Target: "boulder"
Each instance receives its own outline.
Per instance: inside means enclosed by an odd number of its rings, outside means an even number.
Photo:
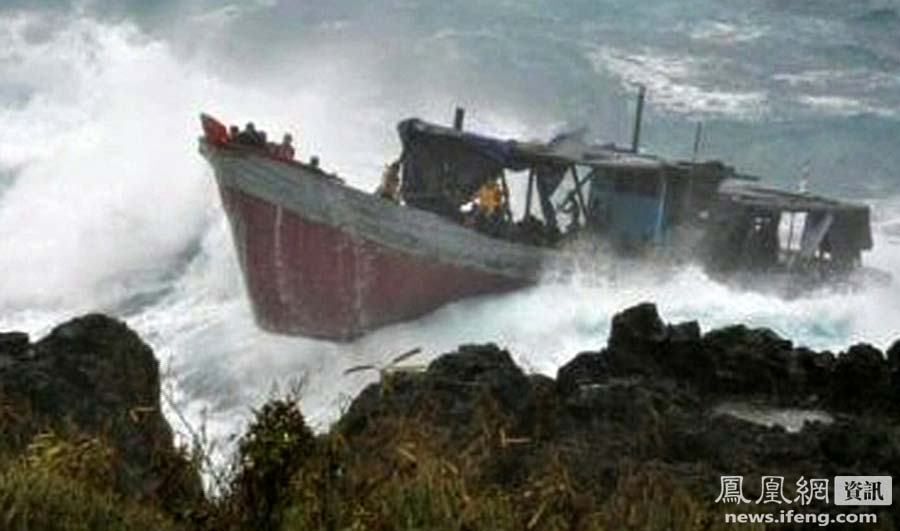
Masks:
[[[610,335],[608,341],[609,362],[616,373],[621,375],[632,374],[649,374],[655,371],[662,346],[668,337],[668,329],[659,316],[656,306],[651,303],[642,303],[613,316]]]
[[[700,326],[695,320],[683,323],[668,326],[668,337],[658,361],[667,376],[691,382],[700,389],[715,389],[715,361],[703,347]]]
[[[10,332],[6,333],[0,333],[0,356],[15,357],[24,355],[27,351],[30,344],[30,339],[28,334],[21,332]]]
[[[900,370],[900,339],[899,341],[894,342],[888,350],[886,355],[889,367],[892,373],[897,374]]]
[[[664,325],[652,304],[642,304],[615,316],[606,350],[581,353],[558,370],[555,381],[545,376],[525,376],[507,352],[494,345],[469,345],[435,359],[424,373],[397,375],[362,392],[339,423],[354,455],[388,455],[372,451],[372,441],[381,441],[379,448],[393,448],[398,443],[387,434],[403,423],[425,430],[430,444],[442,448],[447,459],[455,459],[462,449],[479,449],[465,458],[476,459],[481,479],[504,489],[525,485],[529,477],[542,479],[549,463],[563,469],[573,492],[586,493],[600,504],[609,497],[630,468],[649,468],[675,478],[698,498],[713,504],[721,476],[738,474],[747,477],[745,495],[755,500],[760,494],[760,476],[776,474],[786,477],[787,493],[800,476],[820,478],[854,474],[885,475],[900,468],[900,425],[888,410],[864,410],[857,404],[871,399],[865,383],[882,390],[893,368],[876,349],[858,345],[839,357],[796,347],[772,331],[736,325],[702,335],[697,322]],[[739,402],[760,414],[785,406],[827,408],[827,421],[807,422],[799,433],[716,407],[724,400]]]
[[[566,396],[577,390],[580,386],[601,383],[612,375],[608,353],[604,352],[586,352],[578,354],[569,362],[558,369],[556,377],[556,386],[560,395]]]
[[[836,360],[834,355],[830,352],[816,352],[806,348],[798,348],[795,352],[798,362],[798,368],[801,372],[807,392],[818,397],[824,396],[830,391],[831,377]]]
[[[14,363],[0,366],[0,395],[18,411],[21,421],[13,430],[6,432],[7,446],[20,448],[39,432],[49,430],[64,434],[104,438],[115,451],[118,464],[117,488],[127,495],[157,499],[165,503],[177,499],[198,499],[203,496],[200,480],[175,449],[172,430],[161,412],[159,366],[151,348],[122,322],[99,314],[92,314],[63,323],[37,343],[29,344],[24,334],[5,334],[0,341],[0,351],[17,353]]]
[[[789,359],[792,355],[792,343],[782,338],[769,329],[761,328],[752,329],[742,325],[734,325],[709,332],[702,339],[703,356],[715,366],[715,373],[709,391],[725,394],[758,394],[781,395],[791,392],[796,382],[790,382]]]
[[[898,340],[889,348],[886,355],[888,364],[891,374],[891,397],[892,395],[891,401],[895,403],[900,399],[900,340]]]
[[[379,383],[368,386],[353,402],[340,423],[340,429],[350,436],[364,433],[382,418],[418,418],[451,431],[454,438],[465,438],[480,429],[484,415],[494,416],[493,421],[502,422],[509,419],[529,423],[534,421],[534,397],[531,381],[513,361],[509,353],[493,344],[460,346],[457,351],[443,355],[432,362],[423,374],[396,373]]]
[[[891,372],[888,362],[880,351],[868,344],[857,344],[838,356],[834,364],[832,376],[832,387],[829,401],[834,407],[857,409],[867,409],[888,407],[893,409],[897,406],[890,403]]]

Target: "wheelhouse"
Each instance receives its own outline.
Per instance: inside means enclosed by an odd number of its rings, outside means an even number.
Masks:
[[[627,253],[663,246],[701,258],[716,271],[787,271],[810,270],[848,271],[860,265],[862,251],[873,247],[868,206],[799,193],[794,193],[758,186],[755,177],[742,175],[720,161],[672,161],[609,144],[588,144],[583,130],[556,136],[547,143],[494,138],[462,130],[460,115],[454,128],[412,119],[401,122],[398,127],[403,147],[401,196],[408,206],[427,210],[496,237],[533,245],[556,246],[576,235],[592,235]],[[502,187],[503,207],[492,223],[472,221],[472,205],[482,186],[495,180]]]

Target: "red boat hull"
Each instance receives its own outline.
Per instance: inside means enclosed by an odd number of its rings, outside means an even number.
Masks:
[[[230,218],[238,220],[245,229],[235,234],[248,290],[258,323],[269,331],[335,339],[351,339],[371,329],[423,315],[448,302],[483,293],[506,291],[523,287],[526,283],[522,281],[446,265],[421,257],[395,252],[323,224],[307,221],[292,213],[281,211],[275,206],[236,190],[221,188],[221,197]]]
[[[385,325],[419,317],[449,302],[481,294],[502,292],[521,288],[536,281],[539,265],[534,250],[495,240],[428,213],[401,206],[355,190],[304,165],[273,160],[220,146],[203,145],[201,150],[215,167],[221,198],[229,220],[252,309],[259,326],[271,332],[347,341]]]

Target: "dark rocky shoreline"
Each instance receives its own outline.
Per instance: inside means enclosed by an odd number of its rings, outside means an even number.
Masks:
[[[204,496],[200,481],[174,446],[172,429],[163,415],[161,405],[159,365],[151,348],[122,322],[99,314],[91,314],[67,322],[53,329],[49,335],[32,344],[27,334],[16,332],[0,334],[0,398],[6,413],[1,447],[11,453],[23,453],[36,435],[47,433],[77,440],[100,437],[109,447],[115,490],[135,499],[153,499],[172,509],[195,502]]]
[[[785,476],[785,495],[795,497],[791,487],[798,478],[831,478],[837,475],[896,475],[900,468],[900,341],[885,354],[868,345],[857,345],[838,355],[796,347],[770,330],[733,326],[701,334],[697,322],[664,325],[651,303],[628,309],[614,317],[607,349],[582,353],[558,370],[556,379],[524,375],[507,352],[492,345],[466,346],[433,362],[423,375],[398,375],[387,395],[376,384],[363,391],[338,424],[349,437],[364,439],[387,429],[378,419],[404,418],[428,425],[447,447],[464,447],[479,429],[477,409],[486,401],[493,405],[495,429],[522,442],[487,467],[496,473],[496,482],[513,487],[540,464],[558,459],[571,476],[576,487],[591,494],[594,502],[609,495],[616,485],[623,466],[645,465],[674,478],[711,503],[718,496],[721,475],[744,475],[746,497],[759,499],[761,475]],[[826,411],[834,420],[830,423],[807,423],[799,433],[790,433],[778,426],[768,427],[715,412],[716,404],[739,402],[774,408],[797,407]],[[895,490],[893,508],[888,508],[894,527],[900,521]]]
[[[329,434],[296,448],[311,448],[281,464],[283,485],[269,488],[264,527],[341,528],[340,521],[363,522],[367,528],[396,528],[373,524],[368,497],[387,488],[418,489],[427,463],[439,463],[465,483],[457,510],[464,515],[471,500],[499,500],[522,519],[506,524],[479,516],[446,529],[479,529],[491,522],[504,529],[686,528],[717,529],[724,506],[715,503],[722,475],[743,475],[745,497],[759,499],[761,476],[784,476],[784,495],[793,500],[796,480],[844,475],[896,475],[900,470],[900,341],[884,353],[866,344],[855,345],[839,355],[797,347],[771,331],[738,325],[702,333],[697,322],[665,325],[652,304],[642,304],[615,315],[606,349],[581,353],[559,369],[556,378],[523,373],[506,351],[494,345],[466,345],[433,361],[425,371],[391,370],[360,393]],[[149,347],[120,321],[91,314],[64,324],[36,343],[21,333],[0,334],[0,392],[5,420],[2,444],[8,460],[23,453],[36,435],[47,431],[103,438],[116,455],[115,492],[126,498],[153,504],[183,528],[252,528],[261,518],[237,507],[247,496],[214,501],[203,500],[197,471],[173,445],[171,429],[161,413],[158,365]],[[793,408],[818,412],[830,422],[809,422],[796,432],[752,422],[722,412],[720,405],[731,403],[766,409]],[[900,507],[896,488],[893,506],[878,508],[881,529],[900,528]],[[753,504],[729,510],[772,512],[782,508]],[[836,512],[836,506],[820,505],[793,509]],[[301,519],[289,508],[306,508]],[[334,517],[332,504],[344,507]],[[311,438],[305,427],[297,437]]]

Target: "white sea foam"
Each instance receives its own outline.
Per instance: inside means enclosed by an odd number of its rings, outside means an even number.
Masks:
[[[0,18],[0,78],[27,88],[31,98],[0,107],[0,168],[17,168],[16,180],[0,197],[0,326],[40,334],[79,311],[117,307],[134,293],[157,293],[147,303],[122,314],[154,347],[171,373],[167,380],[178,409],[196,424],[207,410],[210,432],[224,441],[268,394],[274,382],[305,381],[302,407],[320,429],[333,420],[347,399],[376,377],[369,372],[343,377],[343,370],[358,363],[382,363],[411,347],[424,347],[421,363],[464,342],[496,342],[507,347],[527,369],[550,374],[578,351],[603,347],[613,313],[640,301],[655,300],[668,321],[696,319],[706,328],[739,322],[768,327],[811,347],[837,349],[862,339],[885,347],[896,334],[900,303],[896,286],[849,294],[823,294],[791,301],[736,291],[710,280],[696,267],[673,273],[617,267],[605,278],[552,282],[503,296],[474,299],[447,306],[419,320],[387,327],[348,345],[268,335],[253,324],[228,230],[208,168],[196,152],[197,113],[204,109],[232,120],[253,118],[263,128],[298,130],[301,154],[319,153],[326,167],[337,170],[363,189],[373,187],[384,161],[398,153],[393,123],[406,115],[450,116],[454,100],[440,95],[428,105],[382,108],[376,95],[389,91],[375,73],[329,56],[291,57],[299,67],[277,79],[240,83],[225,78],[208,57],[182,58],[164,42],[148,38],[134,27],[83,19],[47,21],[36,15]],[[673,111],[705,111],[741,116],[765,104],[765,94],[702,88],[691,78],[706,65],[700,60],[605,49],[596,51],[597,66],[625,81],[650,84],[652,101]],[[475,126],[510,136],[534,136],[528,108],[518,113],[479,112],[469,117]],[[879,233],[870,262],[896,272],[900,259],[900,246],[884,245],[886,234]],[[879,222],[889,233],[900,205],[880,206]],[[228,25],[228,16],[195,21],[191,24]],[[175,428],[184,431],[177,416],[169,412]],[[34,30],[50,24],[53,31]]]
[[[749,24],[741,24],[718,21],[702,21],[694,26],[690,31],[690,37],[695,40],[709,42],[719,44],[740,44],[745,43],[759,39],[766,35],[769,31],[768,27]]]
[[[897,116],[897,110],[876,105],[867,102],[860,99],[842,96],[814,95],[803,95],[798,97],[799,102],[809,106],[820,112],[832,115],[849,116],[864,114],[872,114],[887,117],[892,117]]]
[[[625,307],[644,301],[656,301],[664,319],[670,322],[698,319],[704,330],[736,323],[769,327],[804,346],[839,351],[855,341],[867,341],[886,348],[897,334],[894,316],[900,315],[897,285],[848,294],[822,293],[796,300],[784,300],[752,292],[742,292],[711,281],[699,269],[689,268],[674,273],[624,264],[615,268],[604,278],[578,278],[563,282],[550,282],[511,294],[472,299],[452,304],[418,320],[386,327],[348,345],[266,334],[255,327],[245,298],[232,292],[237,272],[222,222],[207,243],[208,256],[185,276],[168,303],[151,308],[129,322],[151,341],[169,365],[180,390],[179,404],[194,422],[205,409],[211,433],[223,442],[248,418],[251,406],[261,403],[274,389],[288,389],[293,382],[303,382],[302,406],[317,429],[325,429],[364,386],[378,378],[375,372],[344,375],[343,370],[360,363],[387,365],[393,356],[419,346],[424,352],[408,363],[420,364],[463,343],[494,342],[510,350],[515,360],[528,371],[554,375],[557,368],[582,351],[604,348],[612,315]],[[882,250],[875,263],[897,264],[899,249]]]
[[[729,402],[717,405],[711,412],[715,415],[729,415],[753,423],[769,427],[780,426],[790,433],[798,433],[802,431],[807,423],[814,423],[831,424],[834,420],[832,416],[825,411],[794,408],[774,408],[758,404],[735,402]]]
[[[872,114],[889,118],[898,116],[898,111],[881,98],[883,94],[896,92],[900,87],[900,76],[889,72],[877,71],[867,68],[846,68],[844,69],[813,69],[773,74],[772,80],[784,86],[794,94],[799,94],[794,98],[801,104],[820,114],[836,116],[852,116],[862,114]]]
[[[588,52],[587,57],[598,71],[610,73],[626,84],[641,84],[647,87],[650,101],[663,108],[673,112],[689,114],[699,113],[716,114],[740,118],[756,118],[766,112],[767,94],[763,90],[727,90],[723,87],[713,86],[701,86],[697,81],[704,69],[714,68],[713,60],[671,55],[646,49],[643,53],[633,53],[607,47],[600,47]]]

